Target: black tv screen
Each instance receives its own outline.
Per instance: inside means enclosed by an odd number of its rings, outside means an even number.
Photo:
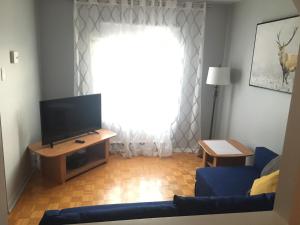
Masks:
[[[90,132],[101,128],[101,94],[96,94],[94,95],[90,95],[75,97],[43,101],[40,102],[41,125],[42,139],[42,145],[52,144],[53,142]]]

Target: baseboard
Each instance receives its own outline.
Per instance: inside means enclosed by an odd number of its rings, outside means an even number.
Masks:
[[[8,201],[8,211],[10,214],[16,205],[21,196],[25,189],[31,177],[33,176],[35,169],[32,169],[32,170],[29,174],[24,181],[24,182],[20,189],[17,193],[13,199],[13,201]]]
[[[173,153],[198,153],[199,151],[199,147],[193,148],[195,149],[187,148],[182,148],[178,147],[180,148],[173,148]],[[118,142],[110,144],[112,145],[112,146],[110,150],[110,153],[115,154],[121,153],[120,148],[121,145],[123,148],[124,144],[120,142],[116,143]]]
[[[196,149],[184,148],[173,148],[173,153],[196,153],[200,150],[198,149]]]

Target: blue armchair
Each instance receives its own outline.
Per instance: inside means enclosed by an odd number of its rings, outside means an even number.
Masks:
[[[260,177],[260,174],[265,165],[278,155],[270,150],[266,148],[262,147],[257,147],[255,152],[254,165],[252,166],[228,167],[201,168],[196,170],[195,196],[226,196],[247,195],[252,186],[254,180]]]

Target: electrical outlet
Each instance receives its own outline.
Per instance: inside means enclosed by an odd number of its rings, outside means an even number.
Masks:
[[[19,52],[15,51],[10,51],[10,61],[12,64],[16,64],[19,63]]]
[[[4,68],[2,67],[0,67],[0,79],[2,82],[6,81],[6,72]]]

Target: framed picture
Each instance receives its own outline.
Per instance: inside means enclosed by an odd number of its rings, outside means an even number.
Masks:
[[[297,68],[297,63],[300,40],[300,17],[297,16],[269,22],[261,23],[257,25],[256,36],[251,71],[249,85],[288,93],[292,93],[293,86],[296,68]]]

